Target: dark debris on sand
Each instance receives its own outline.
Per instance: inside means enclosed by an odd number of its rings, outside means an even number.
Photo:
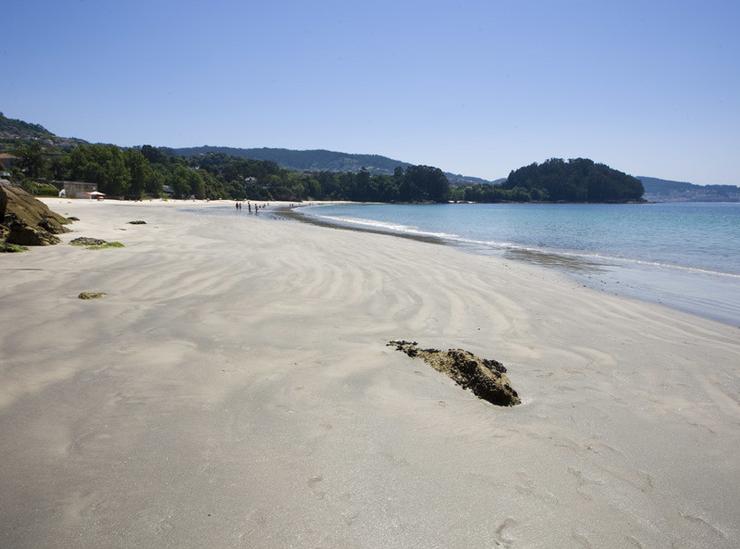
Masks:
[[[512,406],[522,403],[518,393],[512,388],[504,366],[500,362],[490,359],[484,359],[462,349],[451,349],[444,351],[430,348],[424,349],[419,347],[416,341],[395,340],[386,344],[414,358],[421,358],[428,364],[436,370],[447,375],[465,389],[469,389],[480,398],[498,406]]]
[[[84,300],[98,299],[103,297],[107,295],[105,292],[101,292],[83,291],[78,296],[79,299]]]
[[[70,241],[70,245],[85,246],[97,246],[105,244],[107,241],[102,239],[87,237],[79,237]]]

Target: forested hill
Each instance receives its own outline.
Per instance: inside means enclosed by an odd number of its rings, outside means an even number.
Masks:
[[[78,144],[85,143],[85,141],[78,139],[61,137],[56,135],[41,125],[27,122],[17,119],[7,118],[4,114],[0,112],[0,144],[12,145],[25,142],[40,142],[48,145],[61,146],[71,146]]]
[[[675,181],[643,176],[638,176],[645,189],[645,198],[652,201],[728,201],[735,202],[740,201],[740,187],[729,185],[698,185],[687,182]]]
[[[534,163],[511,172],[504,183],[486,188],[482,186],[473,186],[465,190],[465,199],[480,202],[489,202],[501,200],[522,201],[571,202],[592,202],[621,203],[641,200],[644,190],[640,181],[636,178],[589,159],[579,158],[567,160],[552,158],[540,164]]]
[[[54,137],[54,134],[41,125],[30,123],[17,119],[6,118],[0,111],[0,137],[8,139],[18,139],[45,138]]]
[[[286,169],[307,172],[358,172],[364,167],[370,174],[379,175],[392,175],[397,167],[405,169],[413,164],[379,155],[347,153],[320,149],[310,150],[296,150],[280,148],[242,148],[211,146],[192,147],[169,149],[173,154],[188,158],[206,155],[210,153],[220,153],[245,159],[271,161]],[[491,182],[482,178],[444,172],[451,184],[483,184]]]

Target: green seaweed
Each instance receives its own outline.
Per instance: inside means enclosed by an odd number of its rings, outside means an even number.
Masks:
[[[0,253],[18,253],[28,251],[28,247],[16,244],[4,242],[0,242]]]
[[[124,244],[118,241],[112,241],[110,242],[106,242],[102,244],[99,244],[86,246],[86,249],[91,250],[97,250],[109,248],[121,248],[125,247]]]

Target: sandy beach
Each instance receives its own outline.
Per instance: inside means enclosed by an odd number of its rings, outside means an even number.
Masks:
[[[251,547],[395,548],[552,547],[734,548],[740,545],[740,329],[665,308],[593,291],[552,270],[499,258],[478,256],[438,244],[249,216],[246,212],[213,215],[218,203],[129,203],[44,199],[57,213],[80,218],[58,245],[0,257],[0,548]],[[385,345],[391,339],[408,339],[435,348],[459,347],[502,362],[524,403],[508,409],[486,403],[425,364]],[[66,244],[79,235],[121,241],[126,248],[89,251]],[[83,301],[76,296],[83,291],[106,292],[102,299]]]

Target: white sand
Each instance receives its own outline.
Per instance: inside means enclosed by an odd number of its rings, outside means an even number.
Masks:
[[[216,547],[459,548],[478,547],[740,547],[740,330],[663,308],[590,291],[554,272],[432,244],[237,215],[217,216],[180,212],[181,203],[130,204],[48,200],[56,211],[81,218],[64,242],[79,235],[121,240],[126,248],[94,251],[62,245],[0,256],[0,548]],[[415,339],[425,346],[458,347],[502,361],[526,404],[508,410],[488,405],[424,364],[384,346],[394,338]],[[83,302],[75,297],[83,290],[108,292],[104,299]],[[125,222],[139,217],[149,223],[138,227]]]

